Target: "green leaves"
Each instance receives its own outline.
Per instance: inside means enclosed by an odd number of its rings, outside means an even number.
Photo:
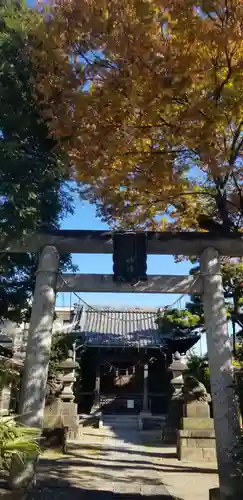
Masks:
[[[73,348],[72,347],[72,336],[63,334],[64,335],[54,335],[52,341],[51,353],[50,357],[49,368],[49,375],[55,376],[59,370],[59,366],[61,362],[65,360],[68,356],[68,351]]]
[[[42,105],[33,97],[34,91],[35,72],[27,48],[31,47],[33,25],[37,27],[42,18],[39,13],[21,3],[11,0],[0,8],[1,21],[0,26],[0,138],[0,236],[2,243],[10,238],[21,239],[27,232],[31,233],[46,228],[58,228],[63,217],[72,211],[72,196],[68,185],[63,184],[66,170],[66,158],[49,135],[47,124],[41,115]],[[37,263],[37,256],[28,254],[14,255],[1,254],[0,259],[0,319],[8,318],[17,322],[23,320],[25,312],[29,309],[28,300],[32,297]],[[62,264],[70,269],[71,261],[70,256],[62,256]]]
[[[198,329],[201,325],[201,319],[200,315],[195,314],[191,313],[188,309],[172,309],[171,310],[167,310],[158,313],[157,323],[162,335],[165,335],[173,333],[176,334],[176,333],[181,334],[183,331],[185,335],[193,332],[193,331]]]
[[[17,455],[22,461],[30,457],[35,456],[40,453],[39,441],[40,437],[40,430],[32,428],[25,427],[15,423],[14,419],[0,419],[0,466],[5,469],[9,469],[12,457]]]

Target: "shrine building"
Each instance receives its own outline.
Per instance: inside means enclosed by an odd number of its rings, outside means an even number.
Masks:
[[[170,335],[162,335],[157,325],[158,309],[136,309],[87,308],[83,306],[73,311],[73,329],[68,326],[69,331],[73,336],[76,352],[76,359],[81,361],[82,373],[82,390],[78,392],[79,413],[86,413],[97,410],[107,413],[137,413],[149,411],[153,414],[166,414],[170,395],[170,384],[171,374],[168,370],[174,353],[186,354],[196,343],[201,338],[199,334],[190,334],[186,336]],[[67,318],[66,314],[63,325],[67,324]]]
[[[199,334],[190,334],[186,336],[170,335],[162,335],[157,325],[158,310],[133,308],[119,309],[77,306],[75,307],[56,307],[56,319],[53,325],[53,335],[64,334],[71,339],[82,374],[80,387],[76,387],[76,399],[79,414],[87,414],[97,411],[104,413],[110,413],[137,414],[148,411],[154,414],[166,414],[171,394],[171,387],[170,382],[172,375],[168,368],[172,361],[172,355],[176,352],[186,354],[196,343],[201,338]],[[28,333],[28,324],[21,326],[9,323],[2,328],[3,337],[14,360],[24,363]]]

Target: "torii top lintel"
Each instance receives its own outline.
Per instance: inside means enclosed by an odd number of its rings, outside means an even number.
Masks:
[[[35,252],[39,252],[45,245],[54,245],[61,254],[72,253],[109,254],[113,254],[113,232],[109,231],[81,230],[54,230],[43,233],[37,233],[27,236],[20,241],[8,241],[7,243],[3,241],[0,245],[0,252],[16,253]],[[243,256],[243,234],[237,233],[232,233],[225,236],[220,236],[214,233],[198,232],[147,232],[147,254],[198,256],[207,248],[211,247],[216,249],[221,255],[235,257]]]

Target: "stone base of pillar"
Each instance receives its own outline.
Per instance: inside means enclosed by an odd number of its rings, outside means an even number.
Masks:
[[[94,404],[90,412],[91,417],[93,417],[93,422],[95,422],[95,427],[102,428],[103,426],[102,414],[100,406]]]
[[[196,461],[200,462],[205,460],[208,461],[216,461],[216,452],[215,439],[214,422],[209,416],[209,407],[208,403],[193,402],[186,405],[185,404],[183,414],[185,415],[181,421],[181,428],[178,432],[177,443],[177,455],[179,460],[191,461],[195,462]]]
[[[98,405],[94,404],[91,409],[90,414],[93,415],[100,415],[101,413],[100,405]]]
[[[152,417],[152,413],[148,410],[142,410],[139,415],[138,420],[138,426],[139,430],[143,430],[146,426],[146,420],[148,420]]]

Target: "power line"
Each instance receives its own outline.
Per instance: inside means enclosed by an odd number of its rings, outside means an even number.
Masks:
[[[77,297],[79,301],[83,303],[88,309],[93,311],[95,312],[99,312],[100,315],[104,315],[105,317],[109,319],[109,316],[107,312],[103,311],[98,311],[95,307],[91,305],[81,297],[78,293],[71,290],[71,286],[70,285],[63,277],[61,274],[61,278],[64,284],[69,287],[71,292]],[[178,298],[171,304],[162,308],[163,312],[171,309],[175,307],[177,303],[181,303],[182,299],[187,295],[190,295],[190,293],[195,284],[199,278],[198,274],[190,287],[188,294],[183,294]],[[152,319],[157,316],[157,312],[153,313],[152,313],[145,318],[150,319]],[[120,318],[119,318],[119,322],[129,323],[126,319]],[[141,321],[138,317],[134,319],[138,322]],[[115,318],[110,318],[113,319]]]

